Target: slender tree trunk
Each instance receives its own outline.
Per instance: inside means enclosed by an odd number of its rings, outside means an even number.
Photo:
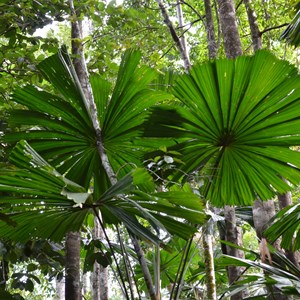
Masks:
[[[92,300],[107,300],[109,299],[108,294],[108,269],[95,262],[94,264],[94,268],[92,274]],[[96,217],[94,220],[93,239],[104,239],[103,232],[97,219]]]
[[[223,38],[225,53],[228,58],[235,58],[242,54],[242,49],[236,19],[234,4],[234,0],[218,0],[219,16]],[[226,240],[234,244],[242,246],[242,234],[236,223],[235,208],[230,206],[224,206],[225,226],[225,232]],[[228,269],[228,276],[230,284],[237,280],[240,276],[242,274],[243,268],[234,266],[230,266]],[[226,245],[226,250],[227,254],[235,257],[244,258],[244,254],[242,251]],[[239,300],[244,298],[245,292],[240,292],[230,298],[233,300]]]
[[[131,239],[139,262],[142,270],[143,270],[143,274],[145,282],[149,294],[149,298],[152,300],[159,300],[159,297],[157,297],[156,291],[155,291],[151,275],[148,268],[147,263],[145,258],[144,253],[135,236],[131,236]]]
[[[85,299],[86,295],[88,295],[91,291],[91,276],[89,272],[88,273],[84,273],[82,276],[82,289],[83,299]]]
[[[96,133],[100,132],[99,124],[97,117],[96,109],[91,88],[89,81],[88,73],[84,56],[83,45],[81,41],[83,37],[82,30],[82,24],[77,15],[74,5],[73,0],[69,0],[70,7],[73,18],[71,25],[72,48],[73,62],[74,67],[79,81],[85,97],[88,99],[90,106],[87,108],[90,113]],[[108,300],[108,277],[107,271],[97,264],[95,264],[92,277],[93,278],[92,287],[92,294],[93,300]],[[100,237],[102,231],[99,225],[95,225],[95,231]],[[105,155],[103,149],[100,150],[98,149],[105,161]],[[98,135],[98,140],[102,141],[101,137],[99,140],[99,134]],[[111,167],[109,171],[111,174]],[[112,176],[115,179],[114,175]]]
[[[236,18],[235,10],[234,5],[234,1],[230,0],[218,0],[219,13],[222,33],[223,35],[224,46],[226,55],[229,58],[235,58],[240,55],[242,55],[242,50],[239,33]]]
[[[257,17],[254,10],[252,9],[251,4],[252,1],[250,0],[244,0],[244,2],[246,9],[249,23],[251,34],[252,42],[254,51],[261,49],[262,46],[261,35],[258,25],[257,21]]]
[[[274,201],[272,200],[265,201],[257,200],[254,202],[253,209],[253,216],[254,226],[258,237],[263,243],[265,242],[261,240],[265,238],[263,232],[266,228],[266,226],[269,221],[275,214],[276,213],[275,208]],[[279,251],[281,251],[279,241],[277,241],[272,245]],[[263,250],[263,253],[266,253],[268,251]],[[264,259],[263,256],[262,259]]]
[[[235,208],[231,206],[224,206],[225,228],[225,235],[226,241],[239,246],[242,246],[242,234],[240,228],[238,228],[236,221]],[[244,268],[233,266],[229,266],[227,270],[229,282],[231,284],[238,280],[242,273]],[[226,254],[235,257],[240,258],[244,258],[244,253],[240,250],[230,246],[226,245]],[[240,292],[230,298],[233,300],[239,300],[244,298],[244,292]]]
[[[208,46],[208,55],[210,59],[215,59],[217,54],[217,50],[218,50],[217,44],[215,36],[215,30],[213,18],[211,5],[211,1],[209,0],[204,0],[205,9],[206,19],[207,42]]]
[[[65,300],[81,300],[82,298],[81,290],[80,271],[80,257],[81,237],[79,232],[69,232],[66,237],[66,244],[65,242],[66,249],[66,255],[65,270],[66,274],[65,283]]]
[[[274,201],[270,200],[266,201],[256,200],[253,207],[253,218],[255,230],[257,235],[260,240],[260,249],[261,259],[263,263],[272,264],[272,259],[273,261],[272,255],[269,250],[267,245],[267,241],[262,232],[266,229],[266,225],[275,214],[276,213],[275,208]],[[272,300],[274,299],[279,300],[287,300],[291,299],[290,297],[282,294],[278,288],[274,287],[269,287],[269,296],[266,298]],[[277,251],[282,251],[280,246],[280,242],[278,239],[273,245]]]
[[[172,22],[171,21],[168,14],[166,9],[162,1],[161,0],[157,0],[157,2],[161,11],[164,21],[169,29],[170,32],[174,42],[175,42],[176,46],[180,53],[184,66],[185,70],[188,70],[191,66],[189,58],[186,47],[183,45],[178,35],[177,34]]]
[[[111,165],[107,156],[103,142],[102,132],[98,118],[97,111],[88,77],[88,74],[83,50],[83,46],[81,42],[77,42],[82,40],[82,32],[81,23],[78,19],[74,6],[73,0],[69,0],[71,11],[73,15],[72,30],[72,52],[75,56],[74,61],[74,66],[83,91],[85,97],[89,100],[89,104],[88,111],[90,114],[93,125],[96,135],[96,145],[99,156],[100,156],[103,167],[110,182],[113,185],[117,183],[117,177]],[[141,266],[144,277],[147,282],[152,282],[151,276],[148,268],[147,264],[142,263]],[[99,282],[101,286],[102,283],[104,285],[100,287],[101,293],[108,290],[107,284],[107,280],[102,277]],[[141,262],[145,262],[145,258],[143,252],[136,252]],[[137,238],[135,241],[135,249],[141,249],[138,244]],[[153,287],[148,286],[150,295],[152,294]],[[107,298],[101,298],[102,300]],[[158,300],[154,298],[150,299]]]
[[[182,9],[181,2],[180,0],[177,0],[176,8],[177,10],[177,16],[179,27],[183,32],[184,29],[184,18]],[[190,67],[189,56],[188,54],[186,41],[185,36],[183,33],[180,37],[180,41],[184,52],[185,52],[185,57],[189,58],[188,59],[188,65],[185,66],[187,70]]]
[[[260,240],[260,248],[261,260],[266,263],[272,264],[272,256],[268,249],[267,242],[266,238],[264,237],[263,232],[266,228],[266,225],[275,214],[276,212],[274,200],[270,200],[266,201],[256,200],[253,207],[253,218],[255,230],[257,235]],[[254,10],[251,7],[251,0],[244,0],[244,2],[246,9],[250,28],[253,47],[254,51],[261,49],[262,45],[261,34],[258,26],[257,17]],[[276,294],[276,300],[287,300],[291,298],[281,294],[277,288],[270,288],[270,294],[267,299],[274,299],[274,294]],[[278,239],[273,245],[277,251],[281,251],[280,243]],[[293,253],[290,253],[292,257],[293,257]],[[283,197],[287,195],[282,195]],[[277,197],[280,198],[280,196]]]
[[[213,225],[213,221],[210,219],[204,229],[202,235],[203,249],[204,253],[205,269],[206,276],[207,296],[207,300],[217,300],[216,287],[215,270],[214,265],[213,244],[213,231],[214,227]]]

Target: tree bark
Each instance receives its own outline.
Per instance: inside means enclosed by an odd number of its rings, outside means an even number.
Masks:
[[[108,176],[112,183],[113,184],[117,182],[116,177],[108,161],[102,142],[102,137],[97,115],[97,111],[93,96],[92,90],[90,85],[89,78],[84,55],[82,40],[83,36],[82,31],[82,23],[79,19],[74,6],[73,0],[69,0],[69,3],[73,20],[71,23],[71,36],[72,40],[71,42],[74,68],[83,92],[84,96],[89,102],[89,107],[86,108],[90,114],[97,137],[97,148],[98,152]],[[108,277],[107,271],[97,264],[95,266],[93,273],[93,288],[92,290],[93,300],[108,300]],[[97,234],[101,235],[102,230],[99,225],[97,228]]]
[[[219,16],[223,38],[224,46],[225,51],[227,58],[236,58],[237,56],[242,55],[242,49],[236,19],[234,4],[234,0],[218,0]],[[234,207],[226,206],[224,207],[225,227],[225,235],[227,241],[240,246],[242,245],[242,235],[241,230],[237,227],[236,220],[235,211]],[[243,269],[241,267],[231,266],[228,269],[228,276],[230,284],[237,280],[242,273]],[[240,258],[244,258],[244,253],[240,250],[226,245],[226,250],[227,254],[236,257]],[[233,300],[238,300],[243,299],[246,291],[240,292],[230,298]]]
[[[182,9],[181,2],[180,0],[177,0],[176,8],[177,10],[177,16],[179,27],[182,31],[184,28],[184,18]],[[183,33],[180,37],[180,41],[184,52],[185,52],[185,57],[189,58],[188,59],[188,65],[185,66],[187,70],[190,66],[189,56],[188,54],[186,41],[185,36]]]
[[[131,236],[131,239],[139,262],[141,267],[147,289],[149,294],[149,298],[152,300],[159,300],[159,297],[157,297],[156,291],[155,291],[151,275],[148,268],[147,263],[145,258],[144,253],[138,241],[135,236]]]
[[[98,153],[101,159],[102,164],[106,174],[111,184],[113,185],[117,183],[117,177],[109,161],[108,157],[106,153],[105,148],[103,141],[102,132],[98,119],[97,110],[90,84],[89,82],[88,73],[84,56],[83,45],[80,41],[82,40],[82,32],[81,23],[78,19],[74,5],[73,0],[69,0],[71,11],[73,15],[72,30],[72,52],[75,56],[74,61],[74,67],[81,85],[84,95],[89,101],[89,106],[87,109],[90,114],[93,125],[96,135],[96,145]],[[142,270],[144,277],[147,282],[152,283],[151,276],[147,264],[142,264]],[[108,291],[107,280],[101,274],[99,283],[104,285],[100,287],[101,291]],[[137,253],[139,259],[142,263],[146,260],[142,251]],[[136,238],[134,245],[135,249],[141,249]],[[150,296],[152,294],[153,286],[148,286]],[[156,300],[156,298],[152,298]]]
[[[256,232],[257,235],[260,240],[262,253],[262,257],[261,257],[264,262],[265,258],[264,255],[270,256],[270,255],[267,248],[266,250],[263,245],[265,237],[264,238],[263,232],[266,228],[266,225],[275,214],[276,213],[275,208],[274,202],[275,201],[271,200],[265,201],[257,200],[254,202],[253,209],[253,219],[254,225]],[[281,251],[280,245],[279,241],[277,241],[272,245],[279,251]],[[272,261],[270,261],[266,263],[272,263]]]
[[[202,233],[202,239],[204,256],[205,266],[206,281],[207,293],[207,300],[215,300],[217,299],[216,288],[215,267],[214,269],[214,259],[212,243],[213,243],[213,221],[210,219],[207,223]]]
[[[251,0],[244,0],[244,4],[246,8],[248,18],[251,34],[252,42],[254,51],[260,50],[262,46],[261,35],[258,25],[257,21],[257,17],[254,10],[252,9],[251,4]]]
[[[191,65],[188,54],[186,50],[187,50],[182,43],[178,35],[177,34],[172,22],[171,21],[168,14],[166,9],[164,5],[161,0],[157,0],[157,2],[161,11],[164,21],[169,29],[170,32],[174,42],[175,42],[176,46],[179,51],[186,71],[190,69]]]
[[[66,246],[65,267],[66,276],[65,281],[65,300],[81,300],[82,298],[81,290],[80,271],[80,257],[81,237],[79,232],[69,232],[66,237],[66,241],[65,246]]]
[[[107,300],[109,299],[108,292],[108,269],[95,262],[92,274],[92,300]],[[96,217],[94,220],[93,239],[104,239],[103,232],[97,219]]]
[[[234,3],[232,0],[218,0],[219,13],[224,45],[225,53],[227,58],[235,58],[240,55],[242,55],[242,49],[236,18]]]
[[[218,50],[217,44],[215,36],[215,30],[212,12],[211,5],[211,1],[209,0],[204,0],[205,11],[206,19],[207,42],[208,46],[208,55],[210,59],[215,59],[217,54],[217,50]]]
[[[272,264],[272,259],[273,261],[272,255],[269,250],[267,245],[267,241],[262,232],[266,229],[266,225],[275,214],[275,208],[274,201],[270,200],[266,201],[256,200],[253,207],[253,218],[255,230],[257,235],[260,240],[260,249],[261,259],[263,263]],[[275,287],[269,287],[270,294],[267,299],[273,300],[276,294],[276,300],[287,300],[292,299],[288,296],[284,295]],[[280,245],[280,241],[278,240],[273,243],[274,248],[278,251],[282,251]]]
[[[242,246],[242,237],[241,230],[238,228],[236,223],[235,208],[231,206],[224,206],[225,228],[225,235],[226,241],[239,246]],[[243,268],[234,266],[229,266],[227,272],[228,274],[229,284],[231,284],[238,280],[241,275],[243,271]],[[235,257],[240,258],[244,258],[244,253],[240,250],[230,246],[226,245],[226,254]],[[240,292],[230,298],[233,300],[239,300],[244,298],[244,292]]]

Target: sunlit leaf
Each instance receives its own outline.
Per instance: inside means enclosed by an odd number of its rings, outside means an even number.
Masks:
[[[182,160],[181,173],[177,175],[177,179],[186,173],[190,178],[200,173],[204,181],[203,192],[205,198],[217,206],[227,205],[249,205],[256,199],[268,200],[274,196],[277,192],[282,193],[293,188],[283,178],[295,185],[300,182],[300,153],[290,147],[300,144],[300,84],[300,78],[295,68],[284,61],[277,59],[267,51],[258,51],[253,57],[241,56],[234,60],[223,59],[194,66],[189,74],[179,75],[173,90],[176,97],[181,101],[184,106],[175,108],[161,107],[156,107],[148,123],[145,132],[146,136],[167,137],[173,137],[176,143],[174,148],[182,153]]]

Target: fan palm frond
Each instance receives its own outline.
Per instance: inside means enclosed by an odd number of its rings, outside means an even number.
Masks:
[[[184,163],[181,167],[182,171],[188,174],[198,173],[201,169],[201,174],[205,177],[204,196],[216,206],[231,205],[250,205],[254,199],[259,198],[263,200],[272,198],[276,192],[282,193],[291,188],[282,178],[286,179],[292,184],[297,184],[300,179],[300,153],[290,148],[300,144],[300,90],[299,77],[295,68],[284,61],[278,59],[266,51],[260,51],[251,57],[243,56],[233,60],[223,59],[192,67],[190,74],[180,75],[174,87],[174,95],[181,101],[184,106],[173,110],[168,107],[156,108],[147,125],[154,125],[152,132],[146,131],[147,136],[172,136],[177,142],[176,150],[180,149]]]

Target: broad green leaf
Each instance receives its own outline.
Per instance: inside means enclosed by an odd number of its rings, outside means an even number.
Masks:
[[[173,149],[182,153],[181,159],[184,163],[180,166],[181,172],[174,178],[178,179],[185,173],[184,179],[200,176],[204,179],[203,191],[204,197],[216,206],[231,205],[251,205],[253,201],[258,198],[265,200],[272,198],[277,193],[284,193],[300,182],[300,153],[290,146],[300,145],[300,84],[300,79],[296,69],[285,61],[277,59],[271,54],[265,51],[258,51],[253,57],[243,56],[239,57],[234,60],[223,59],[194,66],[188,74],[178,76],[173,91],[174,95],[183,103],[182,107],[157,107],[146,124],[145,134],[149,137],[172,137],[176,139]]]
[[[40,63],[38,67],[46,79],[51,83],[54,93],[43,91],[32,86],[17,88],[12,100],[28,109],[22,110],[12,110],[10,116],[10,123],[17,125],[23,125],[22,130],[16,133],[6,134],[2,139],[7,143],[13,144],[25,138],[45,159],[50,160],[52,165],[61,173],[66,175],[70,179],[87,188],[89,187],[92,177],[97,176],[97,182],[107,182],[106,174],[101,166],[102,163],[97,150],[97,136],[94,128],[90,111],[90,105],[83,93],[71,62],[64,46],[59,52]],[[126,173],[136,166],[141,166],[144,152],[146,146],[139,143],[142,132],[142,124],[149,114],[149,108],[156,103],[169,97],[165,92],[152,90],[149,85],[157,75],[155,71],[146,67],[139,67],[140,53],[133,50],[129,50],[124,53],[119,69],[118,76],[115,85],[97,75],[91,76],[91,83],[99,120],[101,127],[102,141],[112,167],[119,178],[123,177]],[[101,188],[102,192],[106,189],[105,184]],[[147,148],[153,145],[148,144]]]

